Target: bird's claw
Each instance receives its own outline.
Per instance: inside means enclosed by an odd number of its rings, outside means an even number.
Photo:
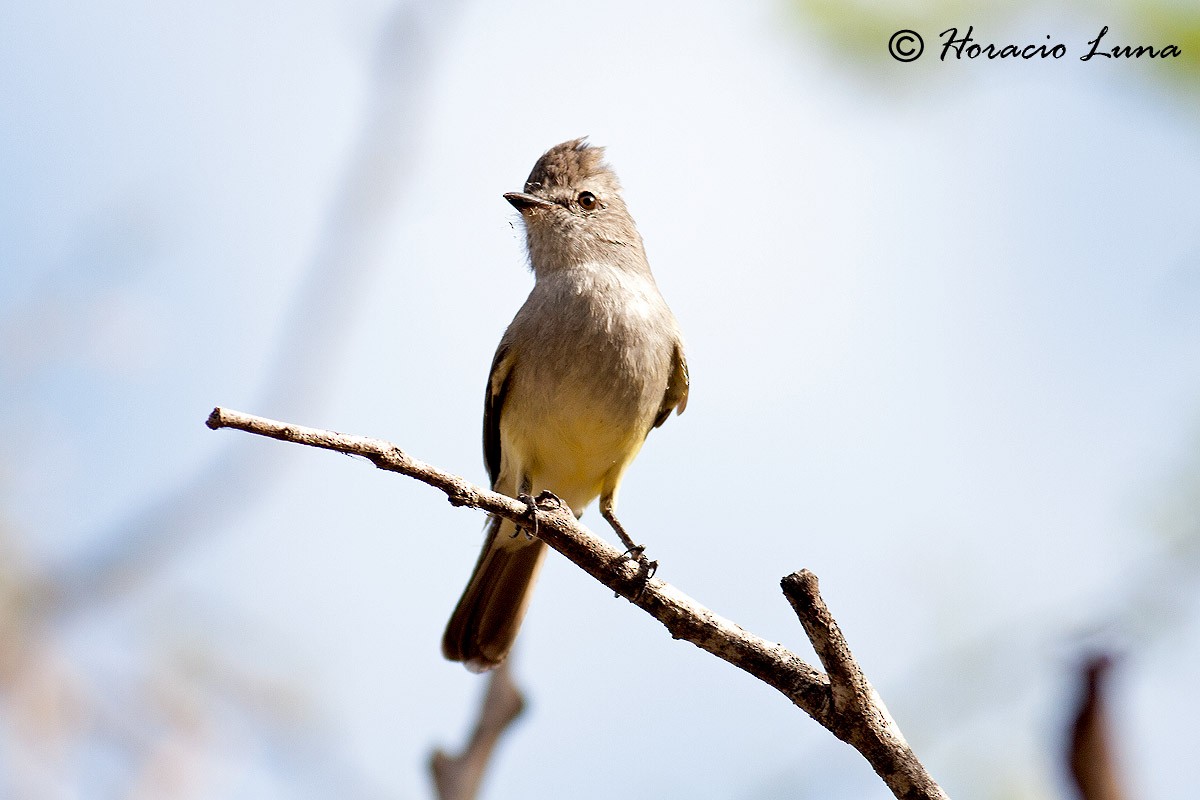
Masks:
[[[622,559],[636,562],[638,569],[637,575],[632,580],[637,583],[637,589],[630,595],[630,600],[637,601],[642,597],[650,581],[656,573],[658,566],[658,561],[649,559],[644,555],[645,545],[636,545],[623,552]],[[614,597],[620,597],[622,593],[616,592]]]
[[[649,560],[643,553],[639,552],[635,557],[639,568],[639,579],[643,584],[642,589],[644,590],[646,584],[656,573],[659,563],[657,560]]]
[[[516,531],[511,535],[515,538],[523,530],[527,538],[531,540],[537,538],[538,533],[537,510],[537,500],[526,493],[519,493],[515,499],[526,504],[527,508],[526,514],[532,521],[532,526],[518,526]]]

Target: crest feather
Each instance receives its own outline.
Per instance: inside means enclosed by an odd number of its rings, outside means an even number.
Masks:
[[[589,145],[585,136],[556,145],[544,153],[535,165],[526,182],[525,191],[544,190],[559,187],[575,187],[592,177],[606,176],[615,182],[615,176],[604,159],[605,147]]]

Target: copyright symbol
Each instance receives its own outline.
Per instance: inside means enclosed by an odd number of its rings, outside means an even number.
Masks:
[[[889,40],[888,49],[893,58],[902,62],[911,62],[920,57],[923,52],[924,46],[923,39],[917,32],[910,30],[900,30],[893,34]]]

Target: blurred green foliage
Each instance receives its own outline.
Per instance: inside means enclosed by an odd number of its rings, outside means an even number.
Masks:
[[[925,38],[927,49],[932,47],[937,34],[953,26],[964,33],[969,25],[977,30],[1004,31],[1017,19],[1035,17],[1040,13],[1053,21],[1074,17],[1082,20],[1096,18],[1113,30],[1108,37],[1114,46],[1147,44],[1157,47],[1173,44],[1181,50],[1182,56],[1171,60],[1170,68],[1153,72],[1178,91],[1195,92],[1200,86],[1196,79],[1200,69],[1200,3],[1177,0],[1117,0],[1104,4],[1083,4],[1068,2],[1035,2],[1000,4],[973,0],[943,0],[939,2],[900,2],[888,3],[829,0],[792,0],[787,4],[798,25],[818,31],[827,41],[849,56],[864,63],[893,63],[886,57],[886,45],[891,35],[902,28],[918,31]],[[1080,56],[1087,40],[1073,41],[1064,30],[1046,31],[1071,46],[1073,55]],[[982,41],[1007,42],[998,32]]]

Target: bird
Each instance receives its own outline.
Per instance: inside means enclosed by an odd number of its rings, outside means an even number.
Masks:
[[[483,452],[492,490],[528,502],[535,493],[552,492],[578,516],[598,497],[601,516],[610,524],[632,556],[645,563],[642,547],[634,544],[615,514],[620,481],[651,431],[688,405],[689,377],[680,327],[653,279],[641,237],[621,195],[621,185],[605,158],[605,150],[580,137],[551,147],[537,160],[521,192],[504,193],[504,198],[521,214],[534,287],[499,341],[486,386],[483,421]],[[477,673],[503,664],[515,642],[547,545],[509,520],[492,517],[474,571],[448,623],[442,641],[443,655]]]

